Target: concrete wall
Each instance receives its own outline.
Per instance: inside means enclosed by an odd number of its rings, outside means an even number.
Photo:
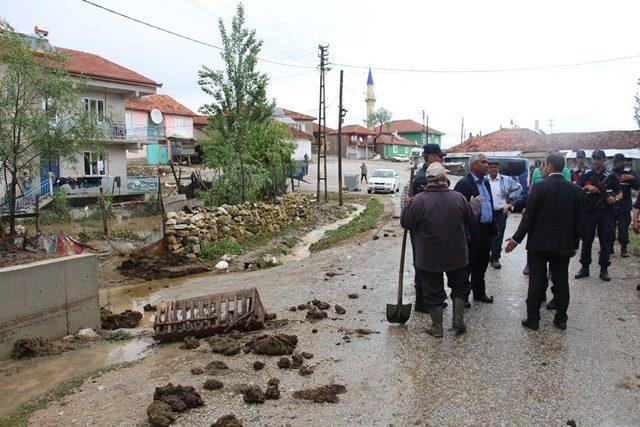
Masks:
[[[18,339],[26,337],[43,337],[55,339],[74,333],[83,328],[100,328],[100,314],[98,290],[97,259],[94,254],[84,254],[59,258],[0,269],[0,358],[10,357],[14,344]]]

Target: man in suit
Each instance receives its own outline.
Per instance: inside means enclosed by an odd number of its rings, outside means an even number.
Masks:
[[[497,229],[493,212],[493,207],[491,187],[486,177],[489,167],[485,154],[473,154],[469,161],[470,172],[455,185],[454,190],[460,193],[469,201],[474,197],[481,196],[482,200],[481,210],[479,218],[473,222],[468,229],[469,275],[474,300],[486,303],[493,303],[493,297],[489,297],[486,293],[485,273],[489,264],[492,238],[497,235]]]
[[[548,178],[533,186],[528,195],[525,212],[516,233],[507,241],[506,252],[512,252],[528,233],[527,249],[530,272],[527,302],[527,318],[521,322],[524,327],[538,331],[540,316],[539,311],[547,285],[547,262],[554,278],[554,297],[556,309],[553,324],[560,329],[566,329],[567,312],[569,301],[568,269],[570,258],[576,254],[580,240],[580,223],[582,192],[580,188],[563,177],[562,171],[565,166],[565,158],[559,154],[549,154],[544,165]]]

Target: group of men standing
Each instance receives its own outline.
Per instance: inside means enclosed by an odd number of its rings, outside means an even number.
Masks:
[[[592,245],[597,232],[600,243],[600,279],[610,281],[608,269],[617,225],[622,256],[627,256],[628,232],[632,211],[631,190],[640,188],[638,175],[626,166],[623,154],[615,154],[612,171],[605,170],[606,154],[601,150],[593,151],[591,168],[587,169],[583,150],[577,152],[577,166],[571,172],[566,168],[565,157],[556,153],[549,153],[528,193],[524,194],[521,185],[513,178],[501,175],[498,162],[489,160],[482,154],[474,154],[469,161],[469,173],[451,189],[442,163],[445,155],[437,144],[425,144],[423,154],[425,162],[418,172],[411,188],[413,196],[407,194],[403,199],[401,225],[410,231],[414,255],[416,297],[415,310],[430,313],[432,324],[426,331],[437,337],[443,337],[443,309],[447,306],[443,275],[447,275],[453,303],[453,328],[458,334],[467,330],[463,320],[464,307],[470,307],[469,296],[473,293],[473,300],[491,304],[494,297],[487,295],[485,277],[487,267],[502,268],[499,262],[508,213],[523,208],[523,216],[517,231],[507,242],[506,251],[510,252],[527,237],[529,284],[527,303],[527,318],[522,322],[523,326],[536,330],[539,326],[539,309],[546,296],[549,266],[553,297],[547,308],[556,310],[554,324],[560,329],[566,328],[569,301],[568,268],[570,258],[574,256],[582,239],[581,268],[575,279],[589,276]],[[640,232],[638,224],[640,197],[635,206],[634,231]]]

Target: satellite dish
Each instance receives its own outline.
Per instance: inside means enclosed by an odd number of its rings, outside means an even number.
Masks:
[[[152,109],[150,112],[150,116],[152,121],[154,124],[158,124],[162,123],[163,119],[163,116],[160,110],[156,109]]]

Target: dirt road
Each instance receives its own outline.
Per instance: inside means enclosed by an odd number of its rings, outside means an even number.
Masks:
[[[259,357],[252,355],[221,356],[212,354],[206,343],[196,350],[182,350],[175,344],[157,346],[147,358],[131,367],[110,372],[30,418],[33,425],[146,425],[146,406],[151,402],[154,389],[167,383],[193,385],[201,392],[206,405],[179,415],[176,425],[209,425],[222,415],[234,413],[248,425],[409,425],[450,425],[473,424],[508,425],[563,425],[574,419],[578,425],[640,425],[640,329],[637,257],[623,262],[616,256],[611,271],[614,278],[609,284],[594,278],[573,282],[568,330],[562,332],[553,327],[550,313],[544,309],[540,332],[530,332],[519,325],[525,313],[526,277],[520,274],[526,258],[523,247],[503,258],[503,269],[488,271],[488,294],[496,296],[494,305],[474,304],[467,312],[468,333],[457,338],[449,331],[441,341],[430,337],[424,331],[428,317],[414,313],[404,327],[385,322],[385,304],[394,301],[401,233],[395,219],[378,230],[379,239],[372,240],[373,232],[364,234],[348,244],[313,255],[305,260],[262,271],[221,276],[198,276],[166,289],[169,294],[182,297],[256,286],[266,307],[290,322],[277,330],[299,336],[298,350],[314,352],[315,373],[305,378],[294,370],[277,369],[277,357]],[[279,377],[282,399],[249,406],[232,388],[242,383],[264,386],[270,377]],[[347,391],[337,404],[316,404],[292,398],[293,391],[332,382],[346,385]],[[346,315],[336,315],[332,308],[328,319],[311,324],[304,319],[304,312],[289,312],[289,307],[315,298],[345,307]],[[189,370],[222,358],[231,369],[218,377],[225,387],[217,391],[202,390],[206,375],[194,376]],[[348,343],[344,338],[345,329],[368,328],[377,333],[361,336],[353,335]],[[266,367],[256,373],[250,365],[256,360],[265,361]],[[519,215],[508,221],[511,233],[519,220]],[[410,282],[413,272],[409,265],[404,276]],[[414,299],[411,287],[405,291],[405,299]],[[348,299],[348,293],[358,293],[359,299]],[[450,313],[447,309],[445,325],[450,325]],[[577,269],[575,258],[571,266],[572,272]],[[392,230],[384,237],[384,229]]]

